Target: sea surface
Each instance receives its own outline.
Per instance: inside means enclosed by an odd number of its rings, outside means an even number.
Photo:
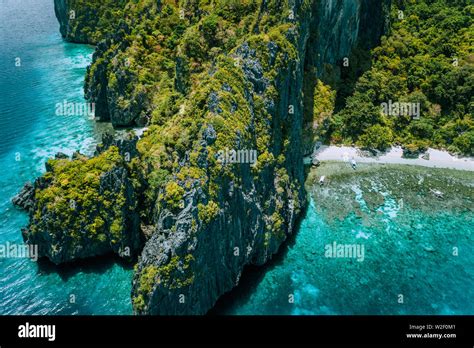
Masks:
[[[342,314],[474,314],[474,180],[473,173],[403,166],[385,168],[362,166],[355,172],[344,164],[324,164],[315,172],[310,173],[307,185],[309,206],[297,232],[267,266],[260,268],[247,268],[239,287],[222,298],[211,313],[247,315],[258,314],[327,315]],[[56,104],[64,101],[83,102],[83,86],[85,70],[91,59],[93,47],[66,43],[61,39],[51,0],[0,0],[0,245],[22,244],[21,229],[28,223],[26,214],[14,208],[10,201],[26,181],[32,181],[43,172],[45,160],[59,151],[70,154],[77,150],[90,155],[105,125],[98,124],[84,116],[56,116]],[[28,259],[0,258],[0,314],[132,314],[130,298],[132,269],[109,256],[68,266],[57,267],[46,261],[34,262]],[[328,257],[327,248],[334,245],[363,247],[364,254]],[[321,187],[316,183],[320,175],[327,175],[326,184]],[[443,200],[433,196],[433,190],[441,190],[444,194]]]
[[[102,129],[86,116],[56,116],[56,104],[65,102],[82,103],[85,70],[92,57],[93,47],[65,43],[61,38],[52,0],[0,0],[0,245],[22,244],[21,230],[27,223],[27,215],[12,206],[10,200],[22,187],[26,181],[32,181],[43,172],[45,160],[60,151],[69,155],[78,150],[88,155],[92,152]],[[0,258],[0,314],[130,314],[132,310],[130,300],[132,270],[112,260],[100,262],[88,262],[72,267],[55,267],[47,262],[37,263],[25,258]]]
[[[281,254],[262,270],[252,269],[242,279],[241,287],[224,296],[213,311],[220,314],[305,315],[473,315],[474,309],[474,172],[401,165],[372,165],[360,164],[355,172],[348,163],[328,162],[309,174],[306,184],[310,202],[297,234],[284,247]],[[350,247],[343,254],[333,253],[335,244]],[[321,175],[326,177],[324,185],[320,186],[318,182]],[[435,190],[443,193],[442,199],[435,196]]]

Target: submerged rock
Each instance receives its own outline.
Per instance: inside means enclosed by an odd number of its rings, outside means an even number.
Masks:
[[[416,159],[419,157],[422,151],[418,147],[408,146],[404,146],[403,148],[403,152],[402,156],[403,158]]]

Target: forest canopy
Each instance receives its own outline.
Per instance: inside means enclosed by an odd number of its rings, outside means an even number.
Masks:
[[[391,13],[391,31],[382,38],[380,46],[372,50],[371,67],[357,80],[352,94],[345,99],[337,112],[329,117],[320,131],[330,141],[335,143],[356,144],[363,147],[383,149],[395,144],[423,150],[428,147],[445,148],[452,152],[474,155],[474,121],[473,116],[474,55],[473,48],[474,28],[473,24],[474,6],[467,1],[425,0],[413,1],[393,1]],[[419,117],[405,113],[387,113],[382,109],[384,104],[404,103],[419,106]]]

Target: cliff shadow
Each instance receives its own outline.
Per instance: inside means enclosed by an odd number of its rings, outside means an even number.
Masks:
[[[271,260],[261,266],[249,265],[244,267],[238,286],[221,296],[213,307],[208,311],[207,315],[229,315],[232,309],[242,303],[245,303],[255,291],[257,287],[263,279],[266,273],[281,265],[291,247],[295,244],[297,234],[300,228],[301,223],[305,217],[309,208],[307,203],[305,208],[301,213],[294,227],[294,231],[281,245],[277,253],[272,256]],[[307,196],[307,202],[309,202],[309,196]]]

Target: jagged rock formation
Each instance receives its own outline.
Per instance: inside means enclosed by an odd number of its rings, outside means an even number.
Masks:
[[[368,46],[378,40],[385,24],[383,8],[389,1],[357,0],[351,1],[335,0],[279,2],[262,0],[254,2],[218,2],[201,6],[200,1],[189,1],[180,9],[169,3],[144,1],[138,4],[129,3],[123,11],[129,15],[99,42],[86,79],[86,97],[96,103],[96,114],[118,126],[148,123],[152,124],[137,145],[138,157],[131,169],[113,165],[100,175],[99,192],[127,192],[124,207],[135,206],[134,210],[120,210],[122,222],[132,215],[132,221],[120,224],[122,233],[135,235],[137,214],[152,233],[145,245],[135,269],[132,296],[135,314],[205,314],[220,296],[235,287],[246,264],[261,265],[268,261],[294,229],[296,221],[305,206],[302,132],[304,121],[304,74],[311,67],[321,75],[327,66],[335,66],[361,39]],[[41,252],[57,262],[95,254],[84,244],[90,237],[86,236],[80,241],[72,244],[62,237],[46,243],[49,247]],[[61,209],[54,214],[36,208],[25,240],[29,242],[65,234],[49,233],[45,221],[61,223],[64,218]],[[77,38],[73,37],[63,17],[74,1],[55,0],[63,35],[70,40],[82,41],[82,31],[76,28]],[[80,221],[93,221],[93,215],[83,219],[71,216],[71,235]],[[62,178],[55,165],[46,179],[56,183]],[[103,223],[105,237],[112,230],[110,221]],[[138,185],[130,186],[127,177],[139,177]],[[249,151],[256,151],[256,161],[249,161]],[[37,198],[49,189],[40,187],[36,194]],[[113,247],[107,240],[100,247]],[[93,158],[81,164],[88,167]],[[141,197],[140,205],[136,205],[137,197]]]
[[[358,41],[358,37],[367,35],[364,28],[369,28],[368,17],[361,18],[362,4],[352,7],[343,1],[329,2],[324,1],[312,6],[297,1],[294,8],[295,19],[294,23],[272,38],[261,36],[251,37],[231,52],[231,56],[239,62],[240,73],[237,85],[248,86],[242,93],[253,117],[244,122],[251,134],[255,131],[252,123],[267,116],[270,121],[266,133],[271,139],[268,145],[269,152],[281,162],[268,165],[259,176],[252,175],[252,170],[231,168],[231,175],[222,172],[216,180],[218,187],[215,201],[218,209],[209,224],[199,218],[200,202],[209,201],[209,193],[196,181],[183,193],[184,209],[173,210],[163,203],[155,214],[156,231],[143,250],[134,278],[133,289],[134,307],[137,313],[158,314],[204,314],[211,308],[219,296],[237,284],[244,266],[251,263],[257,265],[265,263],[293,230],[296,219],[304,206],[302,150],[301,137],[303,122],[303,76],[305,64],[312,64],[308,56],[317,56],[318,50],[330,57],[325,61],[324,57],[315,61],[315,66],[321,68],[323,64],[334,64],[343,57],[350,54],[350,50]],[[226,113],[228,107],[232,115],[232,106],[217,88],[209,94],[207,108],[210,114]],[[208,155],[213,145],[205,137],[207,128],[203,126],[200,150],[194,153]],[[317,33],[332,31],[340,32],[339,44],[330,36],[322,37]],[[228,88],[234,92],[239,90],[234,85],[226,86],[224,81],[214,82],[223,89]],[[264,108],[259,110],[252,109],[255,101],[261,98]],[[258,139],[248,139],[251,148],[258,148]],[[382,6],[376,6],[373,14],[377,14],[382,17]],[[233,147],[238,148],[243,147],[236,138]],[[207,168],[208,163],[204,160],[200,167]],[[310,37],[314,45],[308,45]],[[210,175],[205,179],[212,181]],[[353,22],[353,27],[346,25]]]
[[[33,185],[29,182],[27,182],[22,189],[17,195],[12,198],[12,203],[16,206],[22,209],[27,211],[31,211],[33,209],[34,203],[34,193],[35,189]]]
[[[137,202],[136,193],[125,157],[130,158],[135,155],[130,149],[135,147],[137,139],[113,141],[108,136],[97,150],[95,158],[91,160],[76,152],[71,160],[61,153],[46,163],[46,174],[36,180],[34,184],[27,183],[21,192],[12,199],[13,204],[29,212],[30,220],[28,227],[22,230],[24,242],[38,246],[39,257],[46,257],[57,264],[113,252],[126,259],[132,259],[141,248],[142,244],[138,214],[135,209]]]
[[[355,1],[337,0],[330,1],[325,0],[316,2],[311,22],[311,26],[308,52],[306,56],[307,64],[316,67],[318,77],[323,77],[327,70],[340,70],[343,58],[349,58],[353,48],[360,46],[366,49],[372,48],[378,44],[383,33],[387,31],[388,21],[387,17],[390,1],[384,0],[359,0]]]

